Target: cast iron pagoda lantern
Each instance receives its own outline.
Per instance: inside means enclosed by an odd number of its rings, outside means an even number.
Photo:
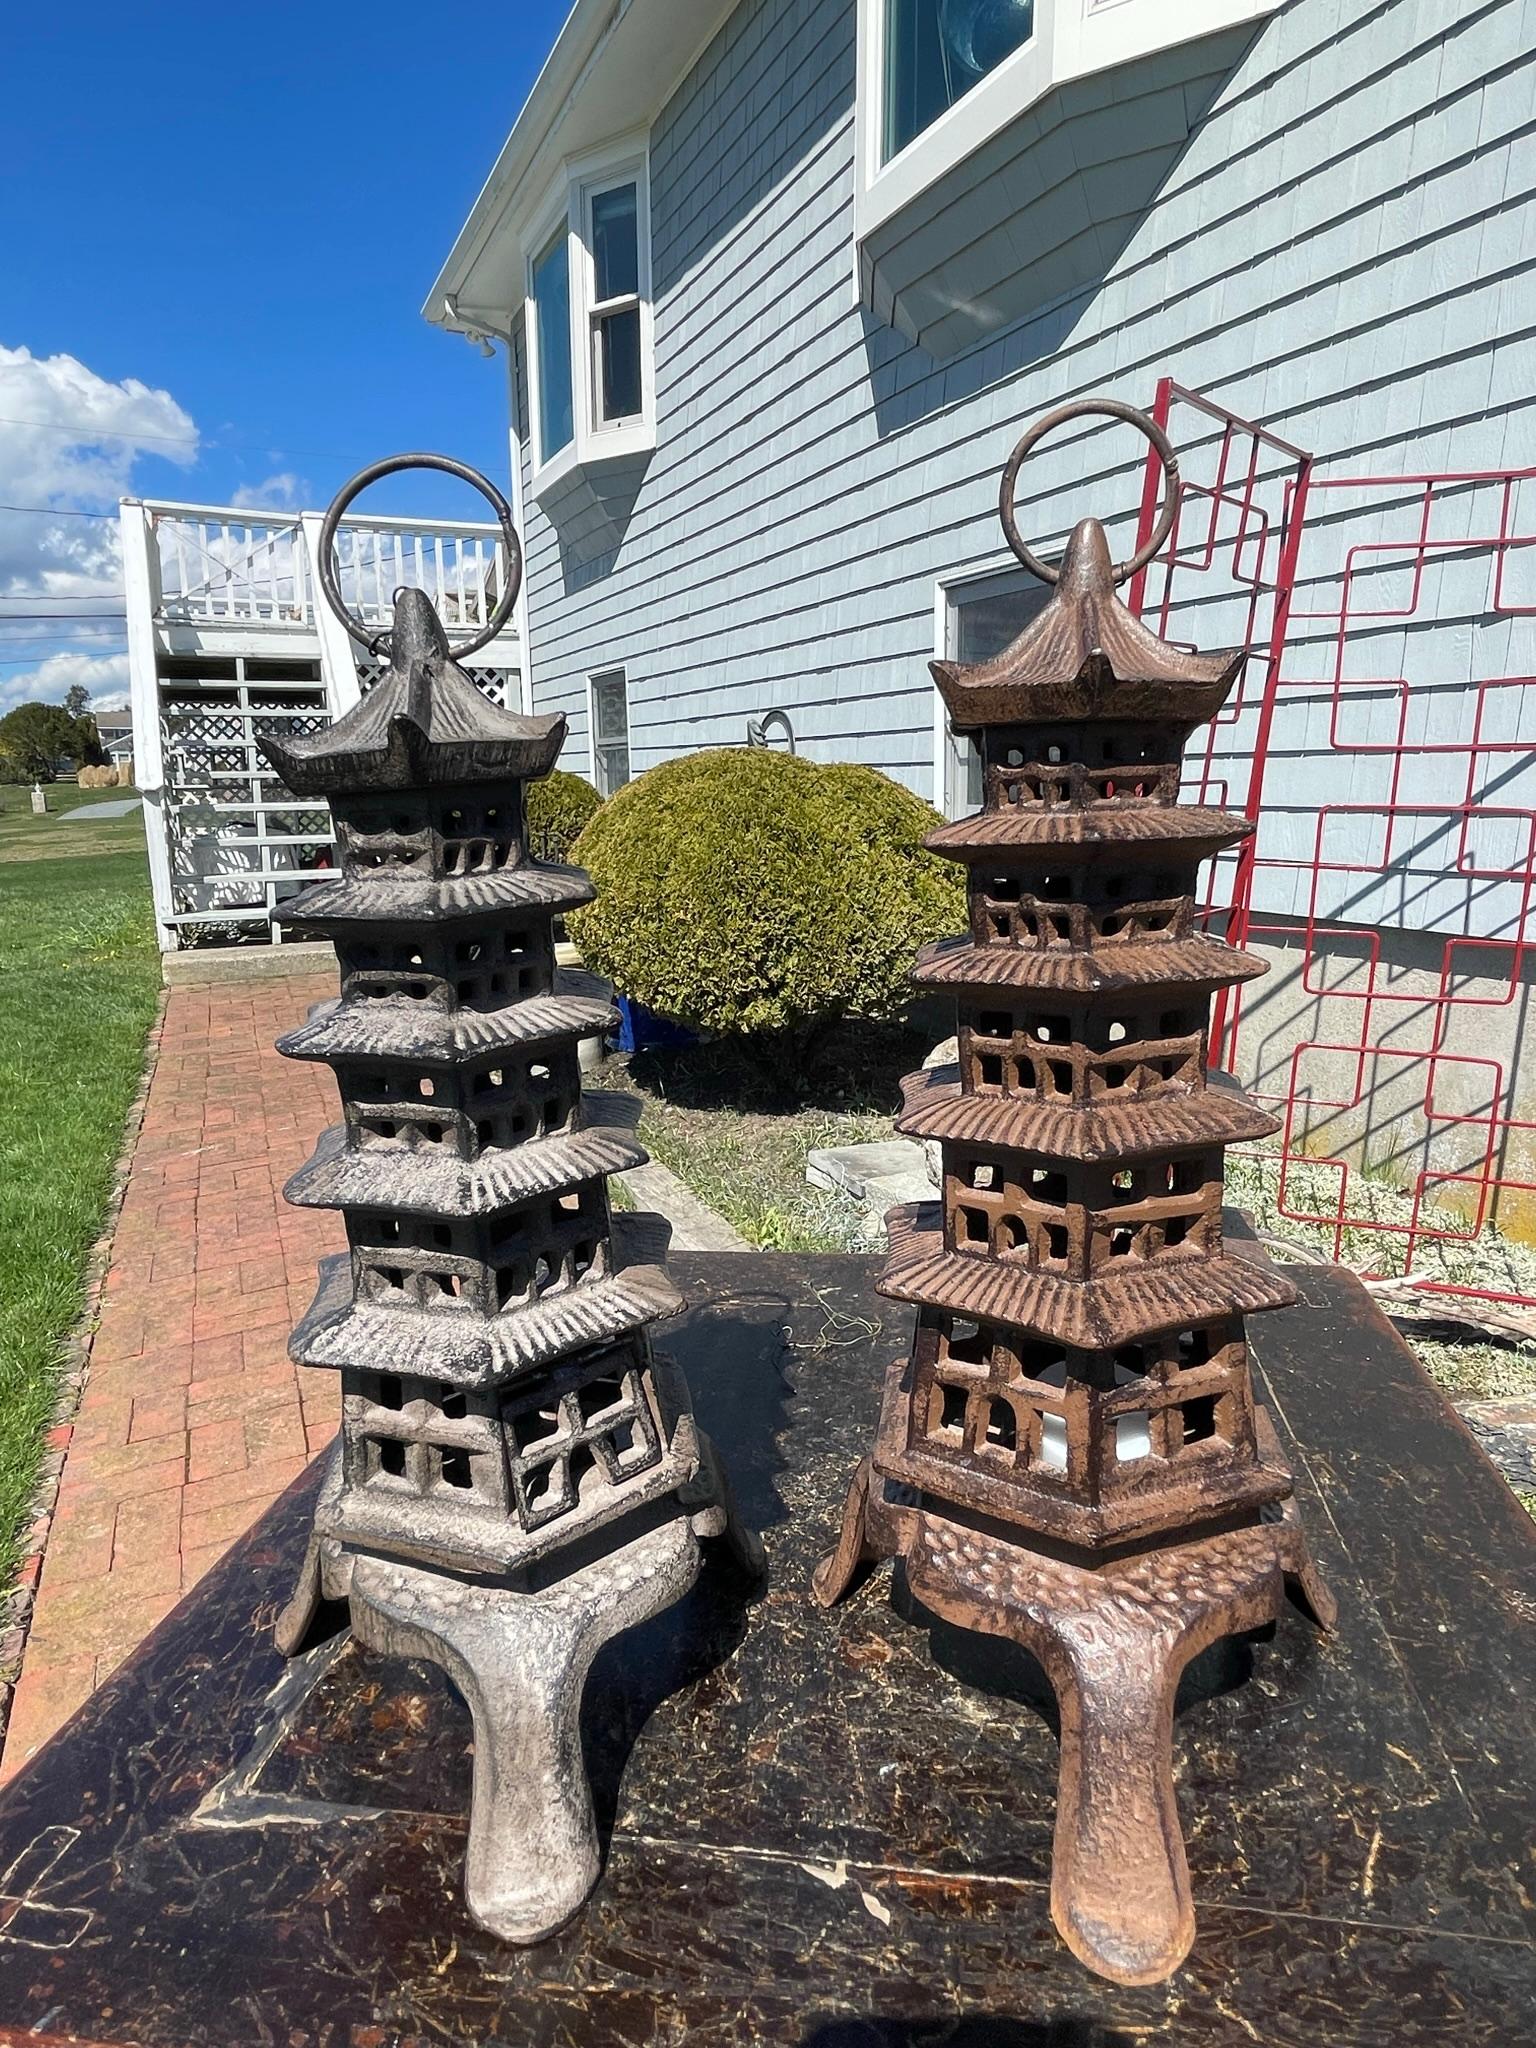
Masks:
[[[1293,1302],[1290,1283],[1222,1242],[1223,1147],[1269,1135],[1276,1124],[1206,1064],[1210,996],[1266,968],[1200,931],[1194,903],[1199,865],[1252,830],[1242,816],[1177,804],[1183,748],[1227,699],[1243,655],[1185,653],[1147,631],[1116,597],[1115,586],[1154,557],[1174,524],[1179,492],[1177,461],[1160,428],[1128,405],[1099,400],[1061,407],[1026,433],[1004,472],[1001,522],[1017,558],[1055,589],[1051,601],[1002,656],[981,665],[933,664],[955,730],[975,736],[984,760],[983,811],[933,833],[927,845],[969,868],[970,932],[924,949],[914,979],[958,1003],[958,1070],[909,1077],[897,1128],[942,1147],[942,1203],[893,1209],[883,1292],[919,1306],[913,1353],[890,1368],[874,1456],[855,1473],[838,1547],[819,1567],[815,1591],[826,1605],[842,1596],[863,1561],[900,1555],[914,1595],[953,1623],[1017,1640],[1038,1657],[1059,1696],[1062,1749],[1051,1905],[1060,1932],[1084,1963],[1125,1983],[1166,1977],[1188,1953],[1195,1927],[1171,1773],[1172,1706],[1180,1670],[1207,1644],[1273,1620],[1289,1584],[1326,1626],[1334,1616],[1291,1509],[1292,1478],[1252,1390],[1243,1316]],[[1017,533],[1013,496],[1022,459],[1052,426],[1086,413],[1132,421],[1157,447],[1167,479],[1159,526],[1133,561],[1114,567],[1098,521],[1078,525],[1058,571],[1036,559]]]
[[[567,722],[512,714],[491,703],[456,663],[429,598],[411,588],[397,592],[385,675],[357,707],[319,735],[263,742],[289,789],[331,803],[344,871],[284,906],[284,923],[336,942],[342,993],[279,1043],[284,1054],[334,1068],[344,1114],[285,1190],[291,1202],[343,1212],[350,1251],[323,1263],[319,1293],[291,1339],[296,1362],[341,1373],[344,1418],[300,1584],[278,1624],[279,1647],[293,1654],[349,1607],[353,1631],[371,1647],[442,1664],[470,1704],[476,1741],[465,1891],[474,1918],[509,1941],[534,1942],[571,1916],[594,1884],[600,1863],[578,1724],[585,1674],[603,1643],[680,1598],[700,1572],[700,1538],[727,1534],[745,1566],[760,1568],[759,1545],[735,1520],[709,1443],[696,1428],[680,1371],[650,1348],[648,1325],[682,1305],[664,1270],[624,1258],[622,1222],[609,1214],[605,1176],[647,1157],[626,1129],[604,1125],[580,1086],[577,1041],[614,1021],[609,996],[589,977],[555,971],[552,922],[594,894],[581,870],[533,862],[526,852],[524,785],[554,768]],[[483,477],[441,456],[407,456],[365,469],[332,503],[321,532],[325,597],[353,632],[331,552],[342,511],[365,486],[402,467],[439,468],[476,484],[497,508],[509,567],[494,615],[458,658],[493,639],[513,612],[522,562],[509,507]]]

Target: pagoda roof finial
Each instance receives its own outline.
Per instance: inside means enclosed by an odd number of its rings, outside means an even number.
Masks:
[[[377,649],[387,645],[389,667],[370,693],[325,731],[301,737],[264,738],[262,749],[296,796],[320,796],[543,777],[553,768],[566,733],[566,719],[559,715],[537,718],[504,711],[481,692],[460,662],[496,638],[510,623],[522,582],[522,552],[510,508],[501,492],[477,471],[444,455],[417,453],[388,457],[358,472],[334,498],[322,521],[317,568],[322,594],[354,639]],[[373,638],[346,605],[334,546],[344,513],[367,486],[403,470],[423,469],[445,472],[472,484],[493,506],[500,526],[499,595],[491,606],[489,586],[482,593],[491,614],[454,654],[430,596],[414,586],[396,590],[391,630]]]
[[[1151,631],[1120,601],[1116,586],[1147,565],[1173,530],[1180,494],[1177,459],[1160,428],[1140,411],[1114,400],[1091,400],[1065,406],[1041,419],[1019,442],[1004,473],[999,514],[1009,546],[1032,575],[1054,586],[1050,600],[1009,647],[991,660],[973,665],[941,660],[930,665],[953,724],[961,730],[1048,720],[1109,717],[1204,722],[1220,708],[1240,669],[1246,650],[1201,654],[1176,646]],[[1041,437],[1065,419],[1099,413],[1128,421],[1146,434],[1163,463],[1167,481],[1162,511],[1153,532],[1129,562],[1114,565],[1103,524],[1087,517],[1075,526],[1059,565],[1044,564],[1019,536],[1013,498],[1022,461]]]
[[[533,717],[507,712],[488,699],[452,657],[439,616],[426,592],[408,587],[397,594],[390,640],[390,665],[382,678],[357,705],[323,732],[297,738],[269,737],[262,749],[296,795],[308,796],[543,777],[553,768],[567,731],[564,715]]]

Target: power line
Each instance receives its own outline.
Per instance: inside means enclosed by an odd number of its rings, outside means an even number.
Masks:
[[[49,517],[69,517],[113,521],[120,516],[115,512],[100,512],[63,508],[0,503],[0,512],[31,514]]]
[[[31,420],[0,416],[0,425],[63,433],[88,442],[116,438],[137,442],[184,446],[197,446],[203,437],[195,434],[188,436],[170,436],[100,428],[92,423],[74,423]]]
[[[38,668],[51,659],[76,655],[84,659],[109,658],[127,653],[126,647],[93,647],[89,651],[83,648],[66,648],[49,650],[39,655],[23,657],[0,659],[0,668]]]
[[[81,603],[124,599],[126,594],[122,588],[113,587],[98,593],[60,593],[57,601],[64,602],[66,596]],[[25,600],[48,600],[53,594],[49,592],[22,590],[0,593],[0,602],[13,602]]]

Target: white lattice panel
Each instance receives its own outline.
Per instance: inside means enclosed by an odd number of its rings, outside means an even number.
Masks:
[[[222,942],[237,936],[266,936],[272,907],[305,887],[311,874],[334,865],[332,824],[327,806],[301,802],[289,792],[259,752],[263,734],[314,732],[331,722],[318,663],[224,657],[169,663],[159,682],[164,824],[172,894],[172,914],[182,944]]]

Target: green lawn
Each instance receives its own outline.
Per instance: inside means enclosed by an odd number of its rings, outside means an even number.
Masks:
[[[864,1251],[884,1248],[883,1227],[844,1196],[810,1187],[805,1180],[806,1154],[813,1149],[889,1140],[900,1074],[919,1065],[928,1048],[926,1041],[892,1031],[847,1028],[824,1045],[813,1076],[792,1073],[790,1059],[770,1066],[725,1042],[609,1061],[604,1085],[627,1088],[641,1096],[640,1138],[654,1156],[757,1247],[792,1251]]]
[[[132,799],[137,795],[132,789],[80,790],[73,784],[53,784],[45,791],[51,810],[42,818],[31,814],[29,788],[13,784],[0,784],[0,863],[75,858],[92,859],[109,852],[135,852],[143,865],[145,841],[142,813],[94,822],[80,815],[97,805]]]
[[[9,1584],[19,1559],[19,1541],[27,1522],[43,1434],[51,1422],[60,1345],[80,1313],[84,1264],[100,1226],[128,1107],[136,1091],[160,982],[140,816],[91,824],[70,815],[120,792],[52,788],[55,816],[33,819],[24,788],[0,787],[0,1155],[0,1591]]]

